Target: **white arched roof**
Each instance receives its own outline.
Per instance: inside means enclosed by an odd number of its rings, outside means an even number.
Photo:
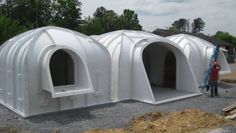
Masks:
[[[23,116],[26,116],[55,111],[86,106],[103,103],[110,102],[110,61],[109,54],[104,46],[89,37],[74,31],[62,28],[51,26],[35,29],[24,33],[10,39],[1,46],[0,51],[0,102]],[[71,58],[73,66],[67,69],[74,69],[71,78],[73,78],[73,84],[71,85],[55,86],[52,80],[50,61],[52,56],[59,50],[63,51]],[[56,68],[61,66],[52,66]],[[64,59],[56,59],[60,61]]]
[[[160,46],[170,50],[174,53],[177,59],[177,74],[176,89],[186,91],[198,93],[199,91],[191,70],[187,60],[183,53],[182,49],[169,40],[159,36],[150,33],[139,31],[134,31],[122,30],[104,34],[99,36],[92,36],[107,48],[110,54],[112,63],[112,85],[111,89],[112,93],[112,97],[114,101],[118,101],[128,99],[134,99],[150,103],[161,103],[155,99],[156,97],[155,95],[149,82],[143,62],[143,52],[146,47],[150,45]],[[165,53],[157,48],[156,50],[158,60],[162,60],[163,56],[165,56]],[[166,101],[176,99],[174,98],[168,98],[170,99],[165,99]],[[156,71],[161,71],[160,69]],[[161,97],[160,95],[157,97]]]
[[[209,42],[194,36],[189,35],[185,34],[179,34],[167,37],[170,40],[174,42],[183,49],[184,52],[189,61],[192,68],[197,81],[198,85],[203,85],[204,76],[210,61],[212,54],[213,56],[214,45]],[[218,60],[221,66],[221,73],[225,73],[230,72],[230,68],[224,55],[222,51],[220,50],[218,58]]]

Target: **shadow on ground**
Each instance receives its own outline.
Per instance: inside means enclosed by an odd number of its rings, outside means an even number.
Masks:
[[[235,87],[235,86],[227,83],[221,82],[218,83],[218,84],[220,88],[225,89],[229,89]]]
[[[41,123],[47,121],[54,121],[61,125],[69,124],[75,122],[77,122],[85,120],[90,120],[98,118],[92,113],[90,112],[96,111],[98,109],[107,108],[105,109],[112,108],[114,106],[116,106],[116,103],[108,103],[110,104],[97,105],[95,106],[78,109],[68,110],[64,111],[56,112],[40,115],[30,117],[26,118],[28,120],[34,123]]]

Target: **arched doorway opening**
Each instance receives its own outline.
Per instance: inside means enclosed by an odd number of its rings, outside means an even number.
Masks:
[[[151,44],[145,48],[143,52],[143,61],[147,76],[152,87],[153,86],[166,87],[175,88],[176,82],[176,59],[174,53],[167,47],[163,45],[157,44]]]
[[[144,66],[146,71],[146,74],[148,78],[150,85],[151,88],[156,101],[161,101],[159,100],[167,99],[173,97],[175,97],[177,93],[176,84],[177,78],[176,80],[177,74],[176,70],[177,66],[177,60],[175,55],[171,48],[167,44],[159,42],[155,43],[153,43],[148,45],[143,51],[142,57]]]
[[[52,54],[50,61],[50,71],[53,84],[53,86],[62,86],[71,85],[75,84],[75,64],[70,54],[63,50],[58,50]]]

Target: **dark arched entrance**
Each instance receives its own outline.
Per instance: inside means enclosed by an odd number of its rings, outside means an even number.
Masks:
[[[152,86],[156,86],[168,88],[175,88],[176,80],[176,59],[174,54],[169,48],[164,45],[157,44],[153,43],[155,44],[151,44],[144,49],[143,54],[143,61],[147,76],[151,85]]]
[[[177,48],[173,45],[167,43],[161,42],[150,43],[147,47],[144,48],[142,55],[143,64],[146,71],[146,75],[147,75],[152,92],[153,97],[156,102],[157,103],[161,103],[178,99],[193,95],[193,91],[188,86],[186,89],[185,82],[183,79],[189,78],[185,76],[187,75],[190,69],[188,71],[188,66],[184,66],[189,64],[186,62],[188,61],[184,58],[184,54]],[[189,84],[187,83],[186,83],[187,86]],[[188,75],[191,76],[191,74]],[[190,89],[190,91],[187,90]]]
[[[50,63],[50,71],[52,79],[53,84],[54,86],[58,86],[73,85],[75,82],[75,77],[74,72],[75,70],[74,65],[75,67],[74,62],[71,56],[66,51],[62,50],[58,50],[51,56]]]
[[[143,51],[142,57],[144,66],[146,71],[146,74],[148,78],[150,85],[151,88],[156,101],[160,101],[166,99],[171,98],[177,95],[179,95],[178,91],[176,89],[176,59],[175,55],[168,45],[168,44],[163,43],[159,42],[160,43],[153,43],[147,46]]]
[[[164,68],[164,82],[163,86],[166,87],[171,88],[175,88],[176,86],[176,60],[175,56],[173,52],[169,51],[166,55],[164,63],[165,63]]]

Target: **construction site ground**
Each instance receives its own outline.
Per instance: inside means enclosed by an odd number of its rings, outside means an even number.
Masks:
[[[211,98],[208,93],[204,93],[203,95],[195,97],[177,101],[158,105],[153,105],[136,101],[131,100],[117,103],[114,103],[85,108],[53,113],[31,117],[29,118],[23,118],[1,105],[0,106],[0,133],[10,132],[11,133],[19,132],[24,133],[78,133],[93,129],[122,128],[126,127],[129,122],[138,123],[134,120],[144,120],[141,118],[146,118],[146,116],[153,115],[153,113],[149,114],[150,112],[154,112],[154,119],[156,115],[155,111],[156,112],[161,112],[165,113],[172,112],[176,112],[182,114],[181,111],[185,113],[192,109],[196,114],[199,111],[221,115],[222,114],[221,110],[225,107],[232,104],[236,102],[236,85],[231,83],[229,84],[222,81],[219,85],[219,91],[220,97]],[[209,133],[231,133],[236,132],[236,128],[233,126],[229,126],[222,124],[214,128],[207,131]],[[236,71],[236,64],[231,64],[232,71]],[[120,133],[124,130],[121,129],[116,132]],[[196,113],[195,109],[198,111]]]
[[[232,84],[236,86],[236,63],[232,63],[234,64],[230,64],[231,70],[233,72],[226,74],[224,74],[220,76],[220,80],[227,83]]]

